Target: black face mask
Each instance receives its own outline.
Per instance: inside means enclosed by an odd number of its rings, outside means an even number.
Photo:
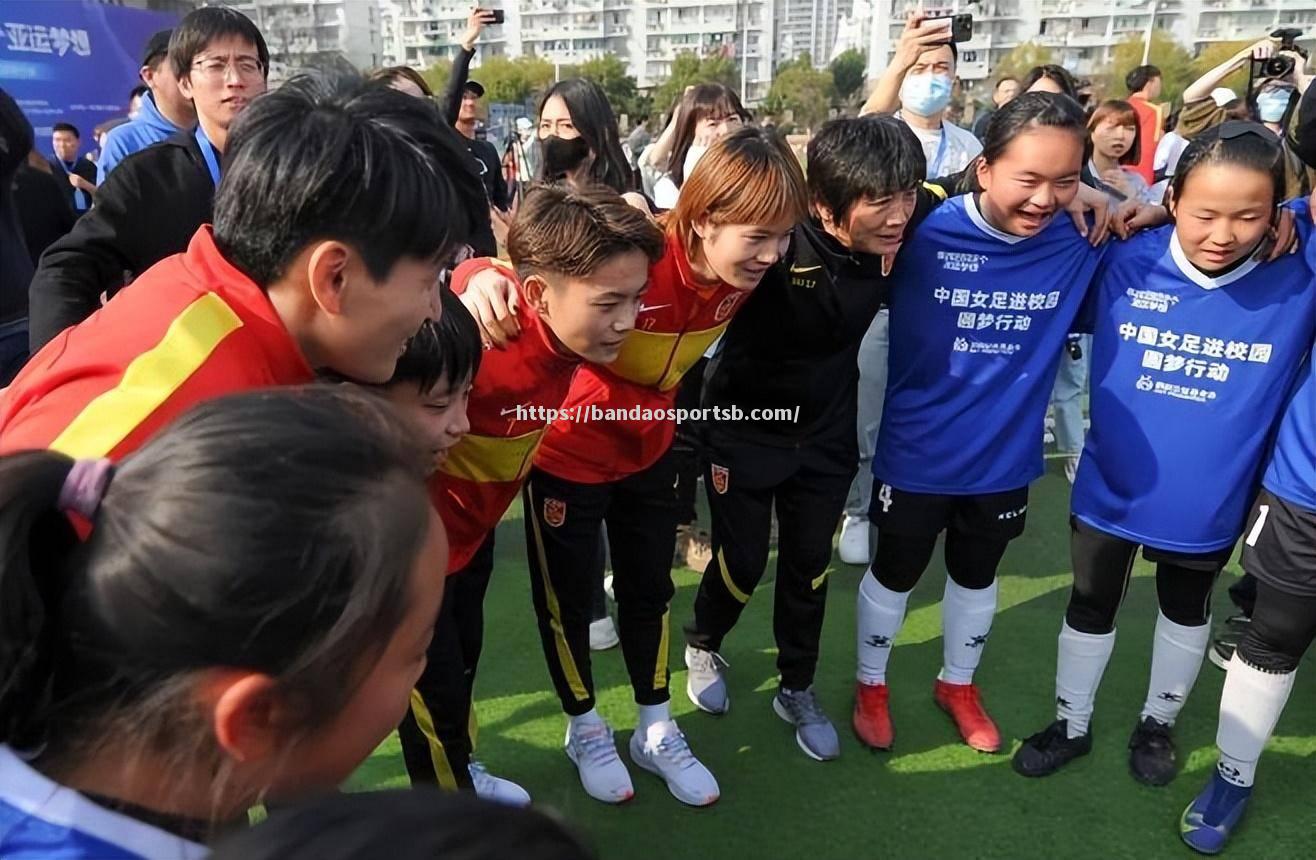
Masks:
[[[551,180],[560,178],[564,175],[577,169],[589,156],[589,146],[583,137],[567,139],[552,135],[540,140],[543,153],[543,168],[544,178]]]

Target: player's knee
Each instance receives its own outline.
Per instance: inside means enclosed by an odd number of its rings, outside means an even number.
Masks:
[[[1249,665],[1264,672],[1285,674],[1295,671],[1301,658],[1303,649],[1296,648],[1293,643],[1276,641],[1257,629],[1255,623],[1249,627],[1237,649],[1238,657]]]
[[[1093,600],[1091,595],[1084,594],[1076,588],[1072,593],[1065,617],[1066,624],[1072,629],[1078,632],[1091,635],[1107,635],[1115,629],[1115,620],[1118,604],[1110,605],[1103,601]]]

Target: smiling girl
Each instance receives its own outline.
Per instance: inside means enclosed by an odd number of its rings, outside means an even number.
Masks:
[[[1209,641],[1211,590],[1242,532],[1276,422],[1316,330],[1316,295],[1311,288],[1310,252],[1261,263],[1253,257],[1278,217],[1285,170],[1278,139],[1258,123],[1231,121],[1196,138],[1181,158],[1169,195],[1174,222],[1113,247],[1093,296],[1088,325],[1094,332],[1090,431],[1072,497],[1071,546],[1075,581],[1059,639],[1055,723],[1026,740],[1014,759],[1015,769],[1025,776],[1046,776],[1092,748],[1090,722],[1095,696],[1115,642],[1115,623],[1138,549],[1156,566],[1158,613],[1147,696],[1129,744],[1131,774],[1146,785],[1166,785],[1178,772],[1172,728],[1194,684]],[[1289,204],[1304,240],[1311,233],[1306,200]]]
[[[951,716],[966,744],[983,751],[996,752],[1001,739],[972,681],[995,614],[997,569],[1009,542],[1023,533],[1030,483],[1043,474],[1043,422],[1057,357],[1101,256],[1060,212],[1079,192],[1086,132],[1082,110],[1071,98],[1050,93],[1026,93],[993,115],[975,171],[981,193],[954,198],[928,215],[901,252],[892,275],[890,375],[873,466],[874,488],[870,517],[878,531],[877,550],[858,592],[858,682],[854,720],[855,733],[869,746],[886,750],[893,742],[886,675],[892,644],[902,625],[909,594],[927,567],[941,531],[947,531],[945,550],[948,577],[943,604],[944,666],[934,686],[935,700]]]

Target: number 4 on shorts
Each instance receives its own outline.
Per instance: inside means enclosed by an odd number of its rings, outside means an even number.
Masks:
[[[883,513],[888,513],[893,501],[891,486],[884,483],[879,488],[878,498],[882,505],[882,509]]]

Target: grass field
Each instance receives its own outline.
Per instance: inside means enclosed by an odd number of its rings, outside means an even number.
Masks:
[[[487,605],[487,639],[476,692],[481,727],[479,755],[494,772],[521,781],[541,807],[554,810],[593,840],[602,857],[635,860],[830,858],[1150,858],[1195,856],[1177,839],[1177,817],[1202,784],[1214,761],[1214,733],[1223,674],[1208,663],[1177,727],[1183,774],[1165,790],[1142,787],[1128,775],[1126,744],[1145,695],[1156,593],[1149,566],[1141,561],[1120,621],[1119,641],[1097,703],[1094,753],[1049,780],[1027,781],[1009,769],[1009,754],[1022,738],[1051,720],[1056,639],[1070,581],[1067,529],[1068,486],[1054,468],[1033,488],[1027,534],[1012,545],[1002,566],[999,613],[978,681],[1009,746],[1000,756],[981,755],[960,744],[952,725],[931,701],[931,686],[941,660],[939,603],[945,576],[939,554],[911,599],[909,615],[894,653],[889,679],[897,740],[892,753],[874,754],[861,747],[849,730],[854,664],[854,595],[862,569],[834,562],[817,688],[842,737],[841,759],[817,764],[797,750],[790,728],[770,711],[776,684],[769,585],[760,590],[723,649],[730,668],[731,712],[719,719],[695,712],[686,697],[680,626],[688,618],[698,579],[690,570],[676,570],[677,595],[672,610],[673,708],[695,751],[720,780],[723,797],[713,808],[694,810],[677,803],[658,779],[632,766],[637,796],[624,807],[608,807],[587,798],[561,748],[565,722],[549,685],[530,606],[521,522],[515,510],[499,529],[496,570]],[[1316,817],[1313,800],[1316,723],[1312,678],[1300,676],[1289,707],[1262,762],[1253,807],[1227,855],[1238,858],[1316,857]],[[601,710],[617,730],[622,757],[636,715],[618,650],[593,655]],[[392,737],[364,764],[352,782],[357,789],[407,784],[396,739]],[[1223,586],[1216,600],[1217,618],[1230,612]]]

